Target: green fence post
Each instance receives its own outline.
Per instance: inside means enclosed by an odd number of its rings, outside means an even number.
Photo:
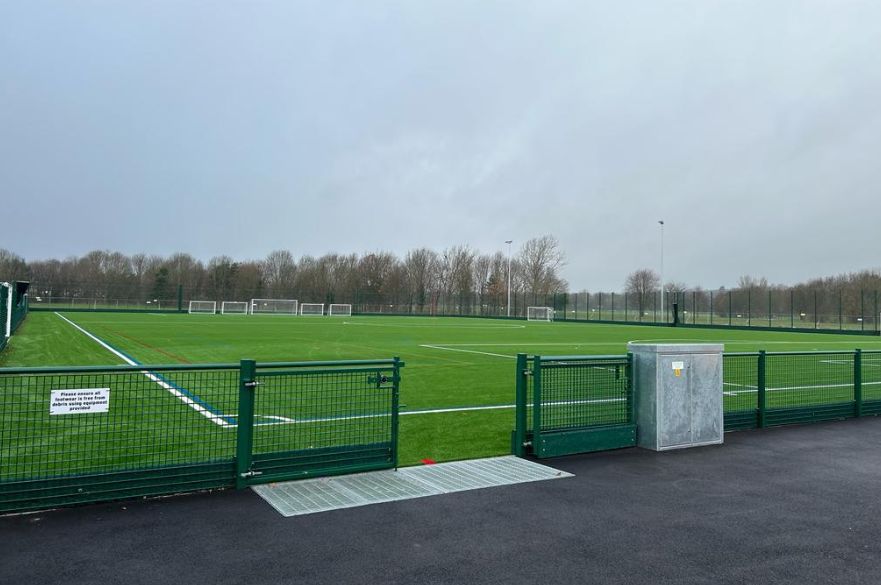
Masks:
[[[816,329],[818,328],[819,318],[818,312],[817,293],[816,288],[813,292],[814,302],[814,328]]]
[[[794,328],[794,290],[790,288],[790,329]]]
[[[709,291],[709,324],[712,325],[714,316],[715,309],[713,297],[713,291]]]
[[[633,384],[633,352],[627,352],[627,365],[625,366],[626,386],[626,399],[628,418],[628,423],[631,424],[635,423],[636,419],[635,408],[635,398]]]
[[[864,303],[864,291],[862,288],[860,291],[860,325],[861,331],[865,331],[865,326]]]
[[[862,354],[861,349],[856,349],[854,356],[854,370],[853,374],[854,380],[854,413],[856,417],[862,416],[863,397],[862,396]]]
[[[392,462],[395,469],[398,467],[398,457],[399,451],[398,447],[399,439],[399,400],[401,360],[399,356],[394,356],[393,372],[391,424]]]
[[[541,379],[541,356],[533,356],[533,369],[532,373],[533,381],[533,416],[532,439],[532,449],[534,455],[542,456],[540,439],[541,433],[541,404],[542,400],[541,395],[542,388]]]
[[[839,289],[839,305],[838,309],[839,325],[839,330],[843,330],[843,296],[842,289]]]
[[[772,327],[772,291],[769,287],[768,294],[768,328]]]
[[[732,293],[729,289],[728,294],[728,322],[729,328],[732,324]]]
[[[751,328],[751,288],[749,288],[748,291],[747,315],[748,315],[747,319],[748,321],[747,326]]]
[[[758,428],[765,428],[766,424],[766,412],[767,408],[766,397],[766,350],[761,350],[758,355],[757,382],[757,399],[758,403],[757,418],[757,424]]]
[[[628,312],[628,293],[624,292],[624,318],[625,322],[627,322],[629,317]]]
[[[235,485],[238,490],[248,486],[248,479],[251,475],[250,467],[251,467],[253,441],[255,390],[257,384],[256,377],[256,362],[252,360],[241,360],[240,368],[239,402],[238,413],[236,419],[237,423],[236,470]]]
[[[177,306],[178,312],[183,312],[183,285],[179,283],[177,291]]]
[[[512,447],[512,452],[514,456],[523,457],[525,453],[525,449],[527,421],[527,385],[526,381],[527,371],[527,354],[517,354],[516,363],[515,394],[515,428]]]

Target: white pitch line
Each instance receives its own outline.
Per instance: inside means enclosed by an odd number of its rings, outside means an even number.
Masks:
[[[203,416],[220,426],[226,427],[233,426],[221,417],[202,406],[184,394],[174,387],[152,373],[141,369],[141,373],[180,400],[185,404]],[[133,366],[139,366],[141,365],[125,355],[72,321],[59,313],[55,312],[57,316],[97,343],[102,347],[114,355],[121,359],[127,364]]]
[[[462,349],[440,346],[436,345],[422,344],[418,347],[430,348],[433,349],[457,352],[484,355],[509,359],[517,359],[516,356],[473,350]]]
[[[766,392],[778,391],[801,390],[827,389],[832,388],[846,388],[853,387],[853,383],[847,383],[843,384],[832,384],[816,385],[800,386],[778,387],[767,387]],[[746,386],[744,390],[739,390],[735,392],[723,393],[724,394],[736,396],[736,395],[744,393],[758,393],[758,388]],[[881,384],[881,380],[874,382],[862,382],[863,386],[877,385]],[[728,385],[740,386],[736,384],[724,383]]]

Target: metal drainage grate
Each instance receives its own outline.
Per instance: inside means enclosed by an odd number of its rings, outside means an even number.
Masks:
[[[373,472],[344,476],[303,480],[254,486],[253,490],[284,516],[292,516],[462,491],[543,480],[571,477],[572,474],[512,456],[472,460]]]

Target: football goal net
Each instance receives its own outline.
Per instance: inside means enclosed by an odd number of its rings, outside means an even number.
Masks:
[[[352,304],[330,304],[328,311],[328,316],[352,316]]]
[[[222,301],[221,314],[225,315],[228,314],[235,314],[248,315],[248,302],[230,301]]]
[[[190,301],[188,311],[189,314],[216,314],[216,301],[197,301]]]
[[[549,307],[527,307],[527,321],[547,321],[549,322],[553,320],[554,310]]]
[[[300,316],[324,316],[324,303],[302,303],[300,306]]]
[[[274,299],[252,299],[250,305],[250,310],[251,314],[271,314],[294,315],[298,314],[298,300]]]

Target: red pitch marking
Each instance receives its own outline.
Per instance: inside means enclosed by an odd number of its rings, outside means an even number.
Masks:
[[[422,459],[421,462],[426,465],[431,465],[436,464],[436,461],[432,459],[428,458],[424,458],[426,459]]]
[[[191,364],[191,361],[183,357],[153,346],[133,337],[127,335],[115,330],[111,330],[111,332],[122,337],[138,344],[146,348],[157,352],[170,358],[186,364]]]

